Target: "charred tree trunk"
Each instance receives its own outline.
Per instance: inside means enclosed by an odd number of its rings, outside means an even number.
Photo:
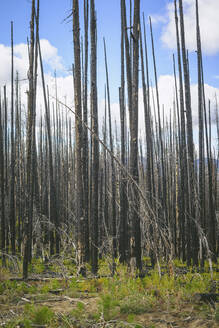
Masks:
[[[187,262],[188,266],[191,265],[191,258],[194,265],[198,265],[198,238],[197,229],[195,221],[196,217],[195,216],[195,191],[194,160],[193,137],[192,113],[191,108],[191,103],[190,80],[189,73],[188,60],[186,50],[185,40],[184,23],[183,5],[182,0],[179,0],[180,25],[181,35],[181,45],[183,64],[184,76],[185,98],[186,111],[187,123],[187,134],[188,156],[188,164],[189,172],[188,176],[189,178],[190,200],[190,218],[188,218],[187,231]]]
[[[1,243],[2,261],[2,265],[5,266],[6,265],[5,258],[5,248],[6,244],[5,231],[5,183],[4,164],[4,141],[3,134],[2,113],[1,96],[0,98],[0,175],[1,203]]]
[[[92,202],[91,213],[91,254],[92,272],[96,274],[98,270],[98,207],[98,182],[99,174],[98,176],[99,166],[99,144],[97,138],[94,136],[98,136],[98,120],[97,85],[97,53],[96,26],[96,22],[95,5],[94,0],[91,0],[90,5],[90,33],[91,55],[91,61],[90,59],[91,69],[90,77],[91,83],[91,106],[92,126],[92,130],[94,134],[92,136],[92,179],[91,183],[92,197],[91,204]]]
[[[14,135],[14,61],[13,54],[14,50],[13,43],[13,22],[11,22],[11,129],[11,161],[11,170],[10,175],[11,173],[10,190],[10,222],[11,244],[11,251],[14,256],[16,252],[15,242],[16,238],[16,232],[15,225],[16,227],[15,218],[15,156]]]
[[[130,173],[137,184],[139,182],[138,161],[138,96],[139,74],[139,40],[140,18],[140,0],[134,0],[134,11],[133,34],[133,68],[132,91],[132,108],[130,124]],[[142,267],[141,256],[141,234],[140,209],[140,203],[139,194],[134,185],[132,185],[131,205],[131,209],[130,218],[132,227],[131,236],[131,257],[135,259],[137,268],[141,271]]]
[[[83,101],[84,99],[83,106],[83,120],[84,124],[83,133],[83,184],[84,192],[83,190],[84,196],[84,209],[85,231],[85,261],[89,261],[89,255],[90,257],[89,250],[89,219],[88,221],[89,213],[88,214],[89,206],[89,197],[88,189],[89,191],[88,176],[88,165],[89,161],[88,146],[88,132],[86,127],[88,123],[88,107],[87,103],[88,95],[87,87],[88,81],[88,34],[89,12],[89,5],[88,0],[84,0],[84,35],[85,33],[84,40],[84,57],[85,55],[84,64],[84,86]]]
[[[28,110],[27,133],[27,166],[26,171],[27,197],[27,218],[25,236],[25,245],[23,263],[23,278],[27,280],[28,274],[28,263],[30,263],[31,258],[32,236],[33,207],[33,186],[32,163],[32,147],[33,147],[32,143],[33,139],[32,135],[33,131],[34,102],[34,24],[35,6],[35,2],[36,1],[32,0],[32,10],[30,27],[31,33],[30,45],[29,56],[29,81],[28,104]]]
[[[197,48],[197,53],[198,75],[198,91],[199,125],[199,211],[200,215],[199,219],[199,223],[204,231],[205,233],[205,228],[204,230],[205,224],[205,205],[204,182],[205,175],[204,152],[204,137],[203,114],[203,106],[202,95],[203,97],[202,88],[202,59],[201,40],[200,33],[199,20],[198,1],[196,0],[196,26]],[[203,253],[202,256],[202,266],[204,266],[204,262]]]
[[[114,160],[111,156],[111,171],[112,177],[111,181],[112,191],[112,224],[111,235],[113,239],[112,240],[113,246],[112,244],[113,252],[113,257],[115,258],[117,254],[116,225],[116,184],[115,169]],[[110,149],[112,153],[114,153],[114,149],[112,133],[111,114],[110,96],[109,83],[108,71],[107,58],[106,49],[105,38],[104,40],[104,45],[105,65],[106,74],[107,88],[107,92],[108,108],[109,128]]]
[[[120,186],[120,214],[119,245],[120,261],[123,263],[127,261],[127,256],[128,246],[127,242],[128,238],[127,215],[127,208],[128,204],[127,195],[127,187],[126,176],[122,170],[120,178],[121,179]],[[124,167],[126,166],[126,150],[125,129],[125,78],[124,74],[125,70],[124,65],[124,28],[122,2],[121,0],[121,86],[119,90],[120,108],[120,112],[121,134],[121,162]]]
[[[81,88],[81,62],[80,57],[81,53],[80,46],[80,37],[79,14],[79,7],[78,0],[73,0],[73,32],[74,54],[74,88],[75,110],[75,126],[76,146],[75,144],[76,150],[76,191],[77,189],[76,198],[76,216],[78,228],[78,246],[79,263],[83,263],[85,259],[85,252],[84,248],[85,242],[85,219],[83,209],[83,194],[82,171],[82,153],[81,151],[83,142],[82,133],[82,129]]]
[[[180,150],[179,154],[180,158],[180,197],[179,210],[180,232],[180,252],[182,256],[183,261],[187,260],[186,259],[186,231],[185,231],[187,219],[188,205],[188,182],[187,159],[187,153],[186,138],[185,115],[184,97],[183,84],[183,77],[181,59],[181,51],[179,31],[178,20],[177,7],[176,0],[175,1],[175,22],[176,26],[177,48],[178,59],[179,81],[180,108]]]

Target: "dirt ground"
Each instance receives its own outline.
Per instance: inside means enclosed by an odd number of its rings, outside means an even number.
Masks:
[[[213,319],[213,309],[211,314],[211,310],[207,318],[200,312],[193,306],[184,305],[181,309],[172,311],[162,311],[156,308],[146,313],[140,315],[136,315],[133,323],[139,324],[146,328],[153,328],[151,327],[162,328],[218,328],[219,324]],[[58,316],[66,315],[72,311],[76,306],[77,302],[82,302],[85,307],[85,311],[91,313],[98,309],[98,297],[86,297],[74,299],[67,296],[51,296],[44,300],[39,300],[37,296],[32,295],[31,297],[35,305],[46,306],[48,307]],[[0,304],[0,326],[4,327],[8,321],[14,319],[22,313],[25,305],[29,299],[29,295],[25,295],[21,299],[16,302],[12,302],[11,304]],[[107,327],[119,327],[119,321],[124,322],[122,316],[112,321],[111,325]],[[98,327],[101,327],[99,323]],[[105,327],[104,323],[102,327]]]

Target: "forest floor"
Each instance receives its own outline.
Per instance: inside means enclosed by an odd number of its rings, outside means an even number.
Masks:
[[[187,268],[182,264],[174,264],[169,270],[168,266],[162,265],[161,270],[162,276],[160,277],[157,269],[152,270],[149,266],[145,266],[145,276],[140,278],[130,273],[127,267],[117,263],[117,269],[115,275],[111,278],[109,266],[106,262],[101,261],[98,277],[92,276],[88,266],[86,277],[77,274],[77,270],[71,259],[62,261],[56,259],[45,265],[38,260],[34,261],[30,268],[30,275],[28,280],[24,281],[18,273],[13,273],[6,269],[0,269],[0,327],[34,327],[38,328],[51,327],[98,327],[171,328],[214,328],[219,327],[218,285],[219,281],[219,271],[217,266],[214,266],[213,279],[207,267],[202,273]],[[15,271],[14,267],[10,267],[10,271]]]

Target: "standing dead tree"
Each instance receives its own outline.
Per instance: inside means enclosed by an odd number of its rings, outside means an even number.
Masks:
[[[75,134],[76,168],[76,188],[77,192],[76,197],[76,217],[78,228],[78,245],[79,263],[83,263],[85,259],[85,252],[84,248],[85,244],[85,220],[83,206],[83,193],[82,170],[82,153],[81,151],[83,143],[82,126],[81,122],[82,120],[82,114],[81,91],[81,61],[80,38],[79,11],[79,5],[78,0],[73,0],[73,32],[74,54],[74,88],[75,110],[77,114],[75,118]]]
[[[98,197],[99,173],[99,144],[97,139],[92,135],[92,160],[91,164],[92,166],[91,189],[91,214],[91,254],[92,272],[97,274],[98,268],[98,229]],[[90,5],[90,44],[91,48],[90,69],[91,93],[91,98],[90,100],[92,123],[91,122],[92,129],[98,137],[98,118],[97,85],[97,50],[96,27],[96,20],[95,5],[94,0],[91,0]]]
[[[30,263],[31,259],[32,235],[33,210],[33,184],[32,165],[32,159],[33,143],[32,145],[33,137],[32,135],[33,131],[33,120],[35,108],[34,107],[34,46],[34,38],[35,6],[35,2],[36,1],[32,0],[32,8],[30,28],[30,32],[31,36],[30,39],[29,62],[29,72],[28,76],[29,80],[28,103],[28,109],[27,132],[27,164],[26,173],[27,195],[27,218],[25,234],[25,245],[23,263],[23,278],[26,279],[28,275],[28,263]]]

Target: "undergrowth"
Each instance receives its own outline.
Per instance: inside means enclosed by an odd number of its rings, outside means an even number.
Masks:
[[[17,304],[21,304],[22,298],[30,298],[30,304],[20,305],[18,317],[10,319],[5,326],[9,328],[16,327],[30,327],[34,325],[38,325],[50,327],[89,327],[92,323],[109,322],[120,322],[120,328],[125,321],[125,326],[137,327],[139,316],[143,316],[156,310],[163,311],[177,311],[182,314],[189,315],[186,311],[181,311],[186,304],[193,304],[194,311],[200,311],[201,317],[206,318],[210,316],[215,323],[219,322],[219,308],[214,309],[208,304],[201,305],[199,304],[194,304],[193,296],[197,293],[207,293],[211,291],[212,285],[212,281],[210,273],[200,273],[192,268],[188,270],[185,274],[174,272],[170,274],[162,263],[162,277],[159,276],[157,268],[149,271],[143,278],[139,278],[137,272],[135,276],[131,275],[127,266],[120,264],[118,260],[116,262],[116,274],[112,277],[110,274],[108,262],[101,261],[99,273],[100,278],[92,277],[89,266],[87,266],[88,277],[84,278],[80,276],[75,275],[69,279],[58,279],[54,278],[47,281],[38,282],[26,281],[10,280],[10,270],[5,269],[1,269],[0,276],[0,305],[8,306],[9,309]],[[58,313],[48,306],[39,306],[34,303],[35,299],[46,301],[51,296],[51,292],[57,292],[59,293],[59,297],[66,296],[73,300],[72,307],[67,314],[62,314]],[[48,268],[48,263],[46,266],[39,260],[34,260],[31,268],[32,272],[42,275]],[[76,272],[76,267],[72,260],[65,260],[66,269],[69,273]],[[173,264],[179,268],[184,268],[186,265],[179,261]],[[219,281],[218,272],[213,272],[213,281]],[[49,270],[55,269],[50,265]],[[145,262],[148,266],[148,258]],[[36,298],[31,299],[31,295]],[[150,327],[154,327],[152,323]],[[56,270],[58,273],[58,266]],[[89,305],[93,302],[92,306]]]

